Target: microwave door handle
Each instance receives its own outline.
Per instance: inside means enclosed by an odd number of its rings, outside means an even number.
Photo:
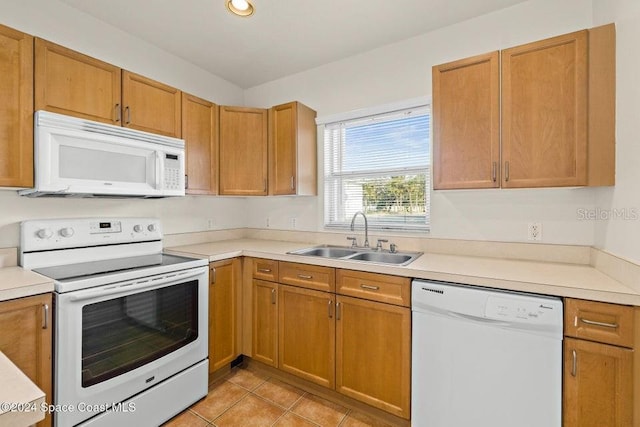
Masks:
[[[192,271],[175,274],[173,273],[168,274],[164,277],[155,278],[153,277],[143,278],[112,285],[107,285],[97,288],[80,292],[74,295],[70,295],[69,301],[80,301],[118,294],[125,295],[135,293],[142,290],[151,290],[155,288],[160,288],[169,283],[173,282],[184,281],[198,276],[208,271],[206,266]]]
[[[161,182],[163,182],[163,177],[161,176],[163,173],[163,169],[161,164],[162,158],[161,159],[161,154],[159,151],[155,151],[156,163],[156,174],[155,190],[160,191],[163,189],[159,186],[161,186]]]

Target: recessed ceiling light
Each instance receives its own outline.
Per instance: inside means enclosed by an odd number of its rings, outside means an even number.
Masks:
[[[226,6],[228,10],[238,16],[245,17],[251,16],[254,12],[254,6],[247,0],[226,0]]]

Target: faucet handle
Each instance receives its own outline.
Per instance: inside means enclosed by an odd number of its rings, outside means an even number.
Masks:
[[[383,249],[382,246],[383,243],[387,243],[388,241],[388,239],[378,239],[377,242],[376,250],[381,250]]]
[[[391,243],[390,246],[389,252],[390,251],[392,253],[396,253],[397,251],[397,245],[395,243]]]
[[[356,237],[347,237],[347,241],[348,240],[352,241],[351,247],[357,247],[357,242]]]

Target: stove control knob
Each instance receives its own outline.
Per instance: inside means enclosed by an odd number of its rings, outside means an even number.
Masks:
[[[153,232],[157,231],[157,227],[156,224],[152,224],[154,223],[150,224],[149,224],[147,228],[149,232]]]
[[[134,229],[134,232],[139,233],[143,231],[143,227],[142,226],[138,224],[139,225],[135,225],[133,229]]]
[[[36,232],[37,237],[38,237],[41,239],[48,239],[52,237],[53,235],[53,233],[51,229],[45,228],[46,229],[41,229]]]
[[[68,227],[60,230],[59,233],[61,236],[66,238],[71,237],[74,235],[74,229],[70,227]]]

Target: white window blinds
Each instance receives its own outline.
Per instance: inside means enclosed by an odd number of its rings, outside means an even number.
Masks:
[[[429,229],[430,147],[430,106],[423,106],[340,122],[326,124],[324,129],[325,169],[325,226],[347,227],[355,213],[361,210],[368,216],[370,229]]]

